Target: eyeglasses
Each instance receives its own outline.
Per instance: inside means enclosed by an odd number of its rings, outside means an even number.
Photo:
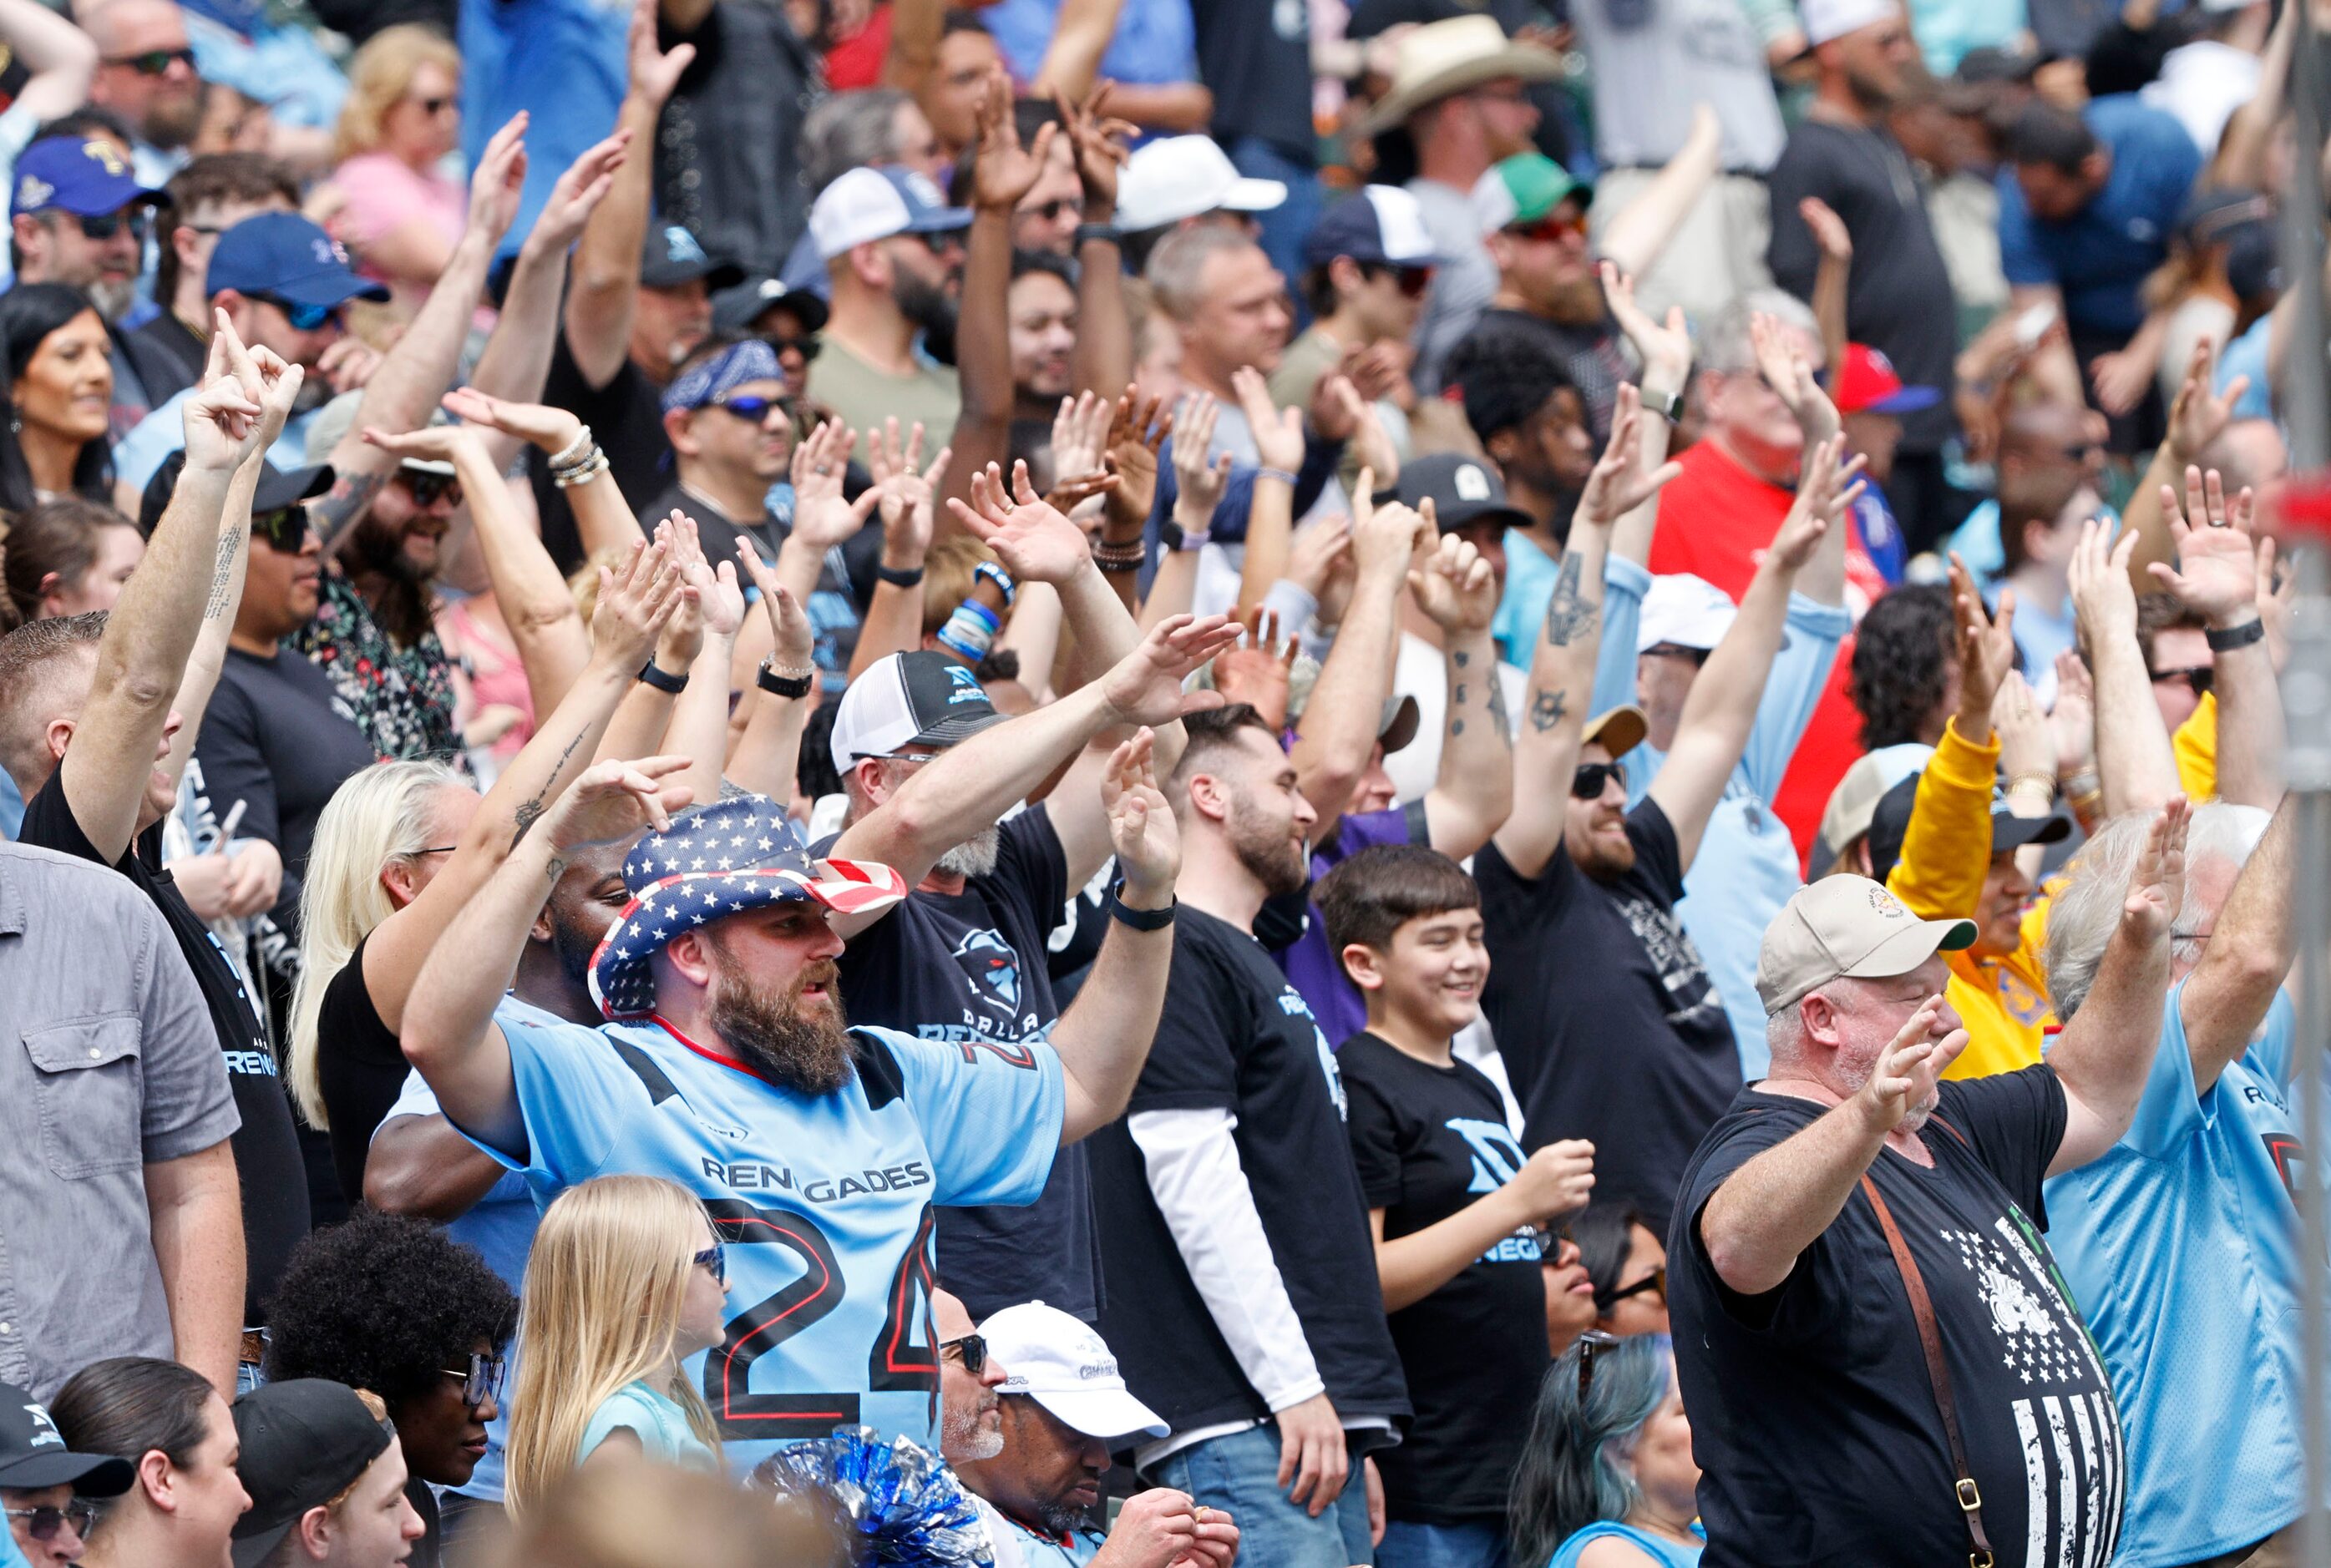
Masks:
[[[307,509],[304,505],[296,504],[253,514],[252,520],[252,536],[281,552],[296,553],[303,548],[310,531]]]
[[[472,1352],[469,1357],[467,1369],[442,1369],[443,1375],[460,1380],[462,1384],[462,1397],[465,1403],[473,1409],[491,1399],[500,1401],[506,1383],[507,1364],[505,1358],[496,1355],[484,1355]]]
[[[963,232],[951,230],[936,232],[910,233],[905,236],[918,241],[929,252],[935,255],[943,257],[951,253],[961,253],[966,248],[966,240]]]
[[[1578,1341],[1579,1354],[1577,1399],[1582,1407],[1585,1403],[1591,1385],[1594,1361],[1598,1355],[1616,1347],[1621,1342],[1620,1337],[1600,1330],[1588,1330],[1581,1335]]]
[[[96,242],[109,241],[126,231],[142,245],[154,225],[151,208],[140,206],[110,214],[95,215],[73,214],[81,232],[86,239]]]
[[[458,508],[462,504],[463,495],[460,478],[408,468],[400,468],[395,478],[405,488],[416,505],[424,508],[433,506],[441,497],[448,498],[450,507]]]
[[[1571,788],[1572,797],[1584,801],[1596,800],[1602,795],[1608,783],[1614,779],[1624,788],[1626,778],[1624,765],[1617,762],[1580,764],[1575,769]]]
[[[2214,671],[2212,666],[2201,666],[2164,670],[2152,673],[2150,679],[2156,685],[2171,681],[2183,681],[2197,698],[2210,694],[2213,688]]]
[[[1667,1268],[1662,1264],[1643,1278],[1625,1287],[1613,1290],[1606,1296],[1597,1295],[1598,1311],[1606,1312],[1619,1302],[1641,1294],[1654,1294],[1664,1303],[1667,1296]]]
[[[813,335],[797,337],[770,337],[766,339],[781,358],[789,352],[799,354],[804,362],[815,361],[822,350],[822,341]]]
[[[35,1540],[46,1542],[53,1539],[64,1525],[71,1522],[77,1535],[85,1540],[92,1531],[97,1511],[94,1506],[76,1501],[62,1508],[46,1506],[0,1510],[8,1517],[27,1520],[27,1532]]]
[[[742,420],[757,424],[763,423],[772,410],[781,410],[785,406],[783,398],[739,394],[715,400],[705,405],[728,413]]]
[[[316,330],[328,324],[336,329],[345,329],[345,308],[341,306],[326,306],[295,303],[273,295],[253,294],[253,298],[272,305],[281,311],[295,330],[305,332]]]
[[[1571,240],[1584,240],[1588,233],[1588,226],[1584,215],[1562,216],[1553,213],[1528,223],[1508,225],[1503,232],[1517,238],[1557,243]]]
[[[691,1261],[693,1266],[704,1269],[716,1283],[725,1288],[729,1280],[725,1263],[725,1244],[716,1241],[709,1248],[693,1255]]]
[[[941,1343],[939,1349],[943,1356],[949,1350],[956,1352],[966,1370],[976,1377],[984,1373],[987,1358],[987,1343],[982,1335],[974,1334]]]
[[[172,65],[184,63],[191,72],[195,67],[195,53],[190,46],[173,50],[153,50],[129,55],[109,57],[104,63],[127,67],[143,76],[158,77],[166,74]]]

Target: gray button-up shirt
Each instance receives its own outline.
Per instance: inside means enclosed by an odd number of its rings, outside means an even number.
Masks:
[[[222,1053],[198,988],[161,915],[128,879],[109,870],[46,850],[0,841],[0,1378],[47,1400],[71,1373],[93,1360],[130,1354],[171,1357],[174,1341],[163,1285],[152,1246],[144,1167],[198,1153],[225,1140],[238,1126]]]

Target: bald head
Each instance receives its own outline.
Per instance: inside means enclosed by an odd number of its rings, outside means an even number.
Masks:
[[[183,16],[174,0],[97,0],[96,4],[78,8],[75,20],[98,45],[101,57],[116,57],[153,46],[145,41],[158,30],[175,29],[179,39],[185,36]]]

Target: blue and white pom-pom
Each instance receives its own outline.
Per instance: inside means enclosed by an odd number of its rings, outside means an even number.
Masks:
[[[837,1427],[830,1437],[793,1445],[771,1456],[752,1471],[751,1485],[774,1496],[798,1497],[828,1514],[851,1542],[854,1563],[899,1564],[908,1568],[994,1568],[994,1550],[976,1506],[949,1468],[936,1455],[904,1437],[886,1440],[871,1427]]]

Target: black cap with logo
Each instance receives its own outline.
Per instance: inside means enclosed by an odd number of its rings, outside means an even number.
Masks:
[[[0,1487],[33,1490],[70,1484],[79,1496],[107,1498],[126,1491],[135,1478],[135,1468],[127,1458],[71,1452],[44,1406],[33,1399],[26,1390],[0,1383]]]
[[[1508,502],[1502,482],[1491,466],[1479,460],[1456,452],[1421,457],[1402,466],[1397,496],[1402,503],[1420,511],[1425,499],[1433,501],[1438,528],[1443,535],[1479,523],[1496,523],[1509,527],[1530,527],[1536,519]]]

